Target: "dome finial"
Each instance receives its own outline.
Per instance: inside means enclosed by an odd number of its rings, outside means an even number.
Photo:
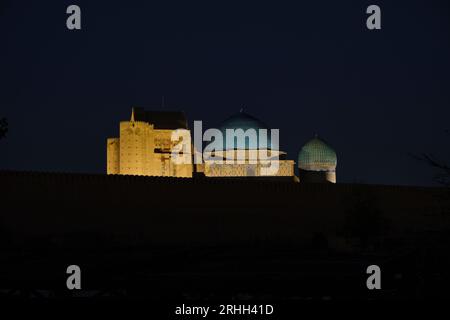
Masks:
[[[129,121],[134,122],[135,120],[135,112],[134,107],[132,107],[131,120]]]

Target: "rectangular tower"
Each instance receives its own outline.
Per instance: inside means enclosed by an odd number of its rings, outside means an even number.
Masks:
[[[107,141],[107,174],[119,174],[120,172],[120,139],[118,138],[108,138]]]
[[[111,138],[107,140],[107,174],[114,174],[180,177],[192,177],[193,168],[192,164],[175,164],[172,160],[172,152],[176,142],[172,141],[172,135],[175,130],[181,129],[187,131],[190,138],[190,133],[187,128],[187,122],[183,112],[151,111],[146,111],[140,108],[133,108],[130,121],[124,121],[120,122],[120,138]],[[191,153],[191,147],[189,147],[189,157]]]

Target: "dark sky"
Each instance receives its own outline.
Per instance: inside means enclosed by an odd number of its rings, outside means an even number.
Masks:
[[[0,0],[0,115],[9,118],[10,130],[8,137],[0,142],[0,169],[105,173],[105,142],[107,137],[117,136],[119,121],[128,119],[132,106],[159,107],[162,94],[166,101],[165,109],[179,109],[185,111],[190,121],[201,120],[213,127],[245,105],[245,110],[275,128],[280,128],[281,143],[291,159],[296,159],[299,149],[316,132],[336,149],[338,155],[337,182],[357,182],[389,184],[431,185],[433,173],[426,165],[411,158],[408,153],[432,152],[446,159],[450,158],[450,136],[444,132],[450,128],[450,5],[447,0],[399,1],[293,1],[289,4],[274,1],[268,4],[257,2],[233,5],[228,1],[209,1],[208,5],[193,2],[143,1],[22,1]],[[377,3],[382,9],[382,30],[370,31],[365,27],[366,7]],[[82,31],[69,31],[66,27],[66,7],[71,4],[80,5],[82,12]]]

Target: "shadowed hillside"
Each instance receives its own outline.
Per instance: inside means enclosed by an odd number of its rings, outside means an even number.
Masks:
[[[57,297],[59,288],[64,292],[64,265],[77,261],[90,271],[89,290],[113,292],[126,297],[144,297],[189,295],[193,297],[220,296],[231,297],[246,293],[259,298],[265,295],[281,298],[329,295],[334,298],[368,298],[365,286],[365,269],[369,264],[378,263],[388,272],[385,283],[389,293],[380,298],[435,296],[448,279],[447,256],[449,245],[449,221],[447,188],[434,188],[333,184],[300,184],[289,181],[267,181],[255,179],[191,179],[54,173],[0,172],[0,192],[2,199],[1,224],[4,284],[21,292],[43,287]],[[25,266],[42,271],[45,276],[26,280],[19,270]],[[427,268],[435,268],[437,259],[440,263],[436,279],[426,276]],[[146,284],[158,289],[158,294],[145,291]],[[433,287],[427,292],[426,285]],[[264,288],[257,284],[265,282]]]

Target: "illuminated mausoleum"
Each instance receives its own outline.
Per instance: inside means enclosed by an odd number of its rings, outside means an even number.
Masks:
[[[171,158],[173,148],[176,143],[172,141],[172,134],[174,130],[188,130],[187,120],[183,112],[156,111],[146,111],[140,108],[133,108],[130,121],[120,121],[120,138],[107,138],[107,174],[141,175],[148,176],[192,177],[193,169],[192,164],[175,164]]]
[[[195,176],[214,177],[271,177],[288,179],[303,182],[336,182],[336,170],[337,160],[335,151],[322,140],[316,137],[305,144],[299,153],[298,159],[299,177],[295,175],[295,161],[287,159],[287,153],[279,149],[279,136],[272,136],[274,130],[270,129],[265,123],[243,111],[233,115],[221,123],[218,128],[211,131],[223,138],[219,141],[216,137],[207,139],[210,143],[205,146],[201,145],[199,151],[192,138],[184,113],[171,111],[147,111],[140,108],[133,108],[130,121],[120,121],[120,137],[107,139],[107,174],[181,177],[190,178]],[[181,163],[174,161],[174,151],[183,139],[188,147],[176,152],[183,154],[188,161]],[[176,140],[173,139],[175,131],[183,136]],[[201,133],[203,140],[207,134]],[[201,161],[197,161],[199,153]]]
[[[260,177],[265,176],[290,177],[294,176],[294,160],[286,160],[286,153],[279,150],[278,142],[271,139],[270,130],[267,125],[254,117],[242,111],[225,120],[218,128],[223,136],[223,142],[220,147],[212,152],[205,151],[204,165],[204,174],[208,177],[251,177],[256,176]],[[231,135],[227,132],[235,132],[241,129],[246,135],[240,139]],[[266,133],[263,137],[259,135],[261,132]]]

